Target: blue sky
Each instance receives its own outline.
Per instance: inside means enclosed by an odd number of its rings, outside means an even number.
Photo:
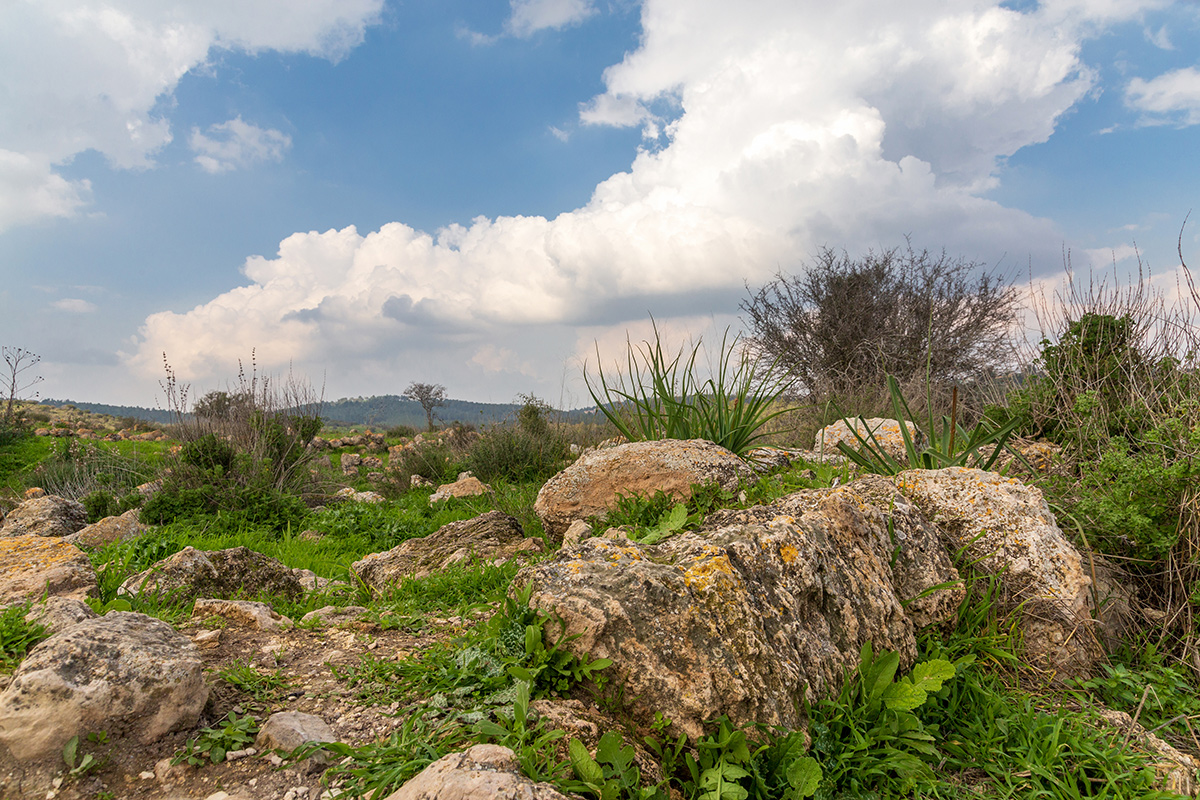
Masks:
[[[177,0],[15,0],[0,9],[0,342],[42,354],[42,396],[145,405],[156,403],[163,353],[196,394],[225,385],[251,353],[266,372],[296,371],[325,386],[326,397],[398,393],[412,380],[441,382],[458,398],[500,402],[527,391],[565,405],[581,404],[580,361],[646,335],[651,313],[672,342],[734,324],[746,287],[802,266],[823,245],[860,252],[913,240],[1050,286],[1061,274],[1064,248],[1076,267],[1132,269],[1134,244],[1164,287],[1173,287],[1176,239],[1186,214],[1200,202],[1200,3],[1099,0],[1001,3],[918,0],[910,3],[681,0],[518,0],[488,3],[447,0],[247,0],[198,4]],[[1184,232],[1184,258],[1200,266],[1200,210]]]

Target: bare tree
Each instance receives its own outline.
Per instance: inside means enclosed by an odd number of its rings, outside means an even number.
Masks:
[[[888,373],[905,381],[928,371],[933,381],[960,381],[1011,363],[1010,329],[1018,310],[1018,291],[993,272],[980,271],[980,264],[923,250],[915,251],[910,245],[856,258],[826,247],[803,273],[789,276],[780,273],[770,282],[742,302],[755,345],[789,372],[801,393],[816,401],[882,385]]]
[[[428,429],[432,431],[434,426],[433,417],[434,409],[445,404],[445,396],[446,390],[444,385],[413,382],[405,389],[401,397],[418,402],[426,413]]]
[[[15,419],[14,405],[21,395],[44,379],[39,375],[26,374],[40,362],[39,356],[24,348],[4,346],[0,349],[0,353],[7,367],[7,399],[3,423],[5,427],[10,427]]]

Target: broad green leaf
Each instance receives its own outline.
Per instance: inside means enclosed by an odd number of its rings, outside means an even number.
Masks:
[[[75,766],[76,755],[79,738],[78,736],[72,736],[66,743],[63,750],[63,759],[67,767],[73,769]]]
[[[620,752],[623,742],[623,738],[619,732],[609,730],[600,738],[597,749],[597,758],[607,763],[612,763],[618,760]]]
[[[941,689],[943,681],[953,678],[956,672],[954,665],[948,661],[941,659],[934,659],[929,661],[919,663],[912,669],[911,678],[913,684],[918,686],[928,692],[936,692]]]
[[[795,760],[787,767],[786,776],[789,784],[793,790],[792,797],[799,798],[811,797],[816,792],[822,777],[822,771],[820,766],[814,758],[806,756]]]
[[[882,692],[882,700],[888,708],[908,711],[917,708],[925,702],[927,695],[925,690],[907,681],[902,681],[889,686]]]
[[[871,671],[873,675],[869,678],[869,684],[864,687],[867,691],[868,700],[874,700],[880,698],[884,692],[892,683],[899,664],[899,654],[895,651],[886,651],[877,658]]]
[[[672,532],[681,529],[687,521],[687,509],[685,505],[681,504],[676,504],[671,510],[660,519],[656,527],[657,530],[663,532]]]
[[[571,739],[568,746],[570,762],[578,778],[587,783],[599,785],[603,782],[603,771],[599,764],[594,760],[583,743],[576,739]]]

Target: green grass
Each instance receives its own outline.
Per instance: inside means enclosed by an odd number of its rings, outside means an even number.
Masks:
[[[12,490],[19,493],[27,487],[22,477],[51,453],[51,441],[45,437],[25,436],[0,445],[0,487]]]

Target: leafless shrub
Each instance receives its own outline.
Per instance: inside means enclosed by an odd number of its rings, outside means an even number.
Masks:
[[[968,383],[983,374],[1009,366],[1013,362],[1009,331],[1018,311],[1019,293],[999,276],[987,271],[976,277],[980,264],[924,250],[915,251],[910,244],[857,258],[825,247],[803,273],[789,276],[781,273],[742,303],[754,344],[791,374],[797,394],[814,404],[882,391],[888,373],[905,382],[918,378],[933,384]]]

